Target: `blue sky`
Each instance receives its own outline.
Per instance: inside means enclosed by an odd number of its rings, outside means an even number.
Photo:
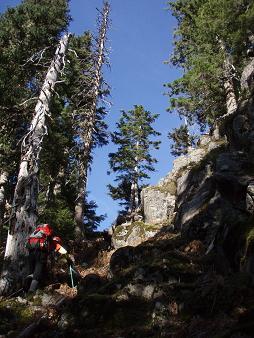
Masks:
[[[173,159],[169,151],[169,141],[167,137],[168,131],[177,126],[179,122],[176,117],[166,112],[168,101],[167,96],[163,95],[164,91],[163,84],[171,81],[179,76],[179,72],[171,66],[164,63],[168,59],[172,49],[173,30],[177,23],[167,9],[167,0],[111,0],[111,25],[108,36],[108,46],[111,50],[110,55],[111,69],[105,68],[104,72],[106,80],[112,88],[110,100],[112,104],[107,117],[110,132],[114,130],[115,124],[119,118],[121,110],[130,110],[135,105],[143,105],[145,109],[160,114],[154,128],[162,134],[160,138],[162,142],[160,149],[154,153],[158,161],[155,172],[151,174],[151,179],[146,183],[155,184],[168,173],[172,166]],[[119,209],[118,203],[113,201],[107,193],[107,184],[112,183],[114,176],[107,176],[108,164],[107,154],[115,149],[111,143],[109,145],[95,151],[92,171],[89,176],[88,187],[90,193],[89,198],[95,200],[99,207],[97,213],[109,215],[101,228],[108,228],[115,218]],[[86,30],[96,31],[96,24],[97,8],[102,8],[102,0],[70,0],[70,8],[73,19],[69,30],[79,35]],[[14,6],[22,1],[16,0],[0,0],[0,12],[4,11],[8,7]]]

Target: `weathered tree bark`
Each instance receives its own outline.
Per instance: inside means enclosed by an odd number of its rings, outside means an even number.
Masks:
[[[136,179],[135,178],[131,185],[131,205],[129,211],[131,213],[135,213],[139,205],[139,194],[138,183]]]
[[[220,48],[223,53],[225,57],[223,66],[224,70],[224,79],[223,83],[225,91],[226,97],[226,101],[227,113],[222,116],[218,118],[215,124],[215,130],[214,134],[216,138],[220,138],[220,127],[221,121],[222,121],[233,114],[237,109],[238,105],[234,86],[233,77],[234,66],[233,65],[230,61],[226,48],[224,41],[220,39],[218,39],[219,48]]]
[[[88,160],[84,158],[84,161],[80,164],[79,169],[80,171],[78,183],[78,195],[76,200],[75,209],[75,238],[77,239],[81,239],[84,235],[84,210],[85,196],[87,181],[87,176],[88,168],[87,170],[88,164]]]
[[[139,206],[140,201],[139,190],[138,179],[139,175],[138,166],[138,156],[136,156],[135,159],[136,164],[134,170],[133,180],[131,186],[131,203],[129,211],[131,213],[135,213],[135,212]],[[139,141],[137,141],[136,144],[136,149],[138,152],[139,146]]]
[[[105,49],[106,37],[109,19],[109,14],[110,8],[109,3],[105,0],[102,15],[102,19],[101,24],[99,30],[99,34],[97,50],[97,58],[95,64],[93,78],[92,88],[91,92],[92,97],[90,106],[83,112],[85,119],[81,126],[81,130],[83,131],[80,135],[83,142],[83,153],[80,157],[79,177],[78,186],[78,195],[76,200],[75,211],[75,235],[76,239],[80,239],[84,233],[84,214],[85,198],[87,186],[87,178],[89,166],[89,161],[92,148],[93,144],[93,136],[96,120],[96,113],[97,103],[101,86],[102,78],[102,74],[101,70],[104,63],[105,53]]]
[[[234,67],[230,61],[226,49],[225,44],[220,38],[219,41],[220,48],[223,52],[225,56],[224,65],[224,87],[226,95],[226,99],[227,113],[226,115],[230,115],[234,113],[236,111],[237,107],[237,102],[234,85],[233,80],[232,72],[234,69]]]
[[[6,197],[5,186],[7,182],[8,178],[8,176],[7,172],[2,172],[4,173],[0,174],[0,228],[2,229],[4,215],[5,213],[5,209]]]
[[[37,216],[38,175],[39,167],[39,159],[44,137],[47,133],[46,117],[51,115],[49,107],[59,73],[63,70],[64,64],[64,60],[69,38],[67,33],[60,41],[56,51],[55,56],[51,63],[41,90],[29,131],[22,143],[21,156],[21,160],[16,187],[15,189],[11,217],[5,253],[5,262],[0,281],[0,293],[5,293],[10,291],[24,276],[27,271],[26,257],[27,253],[25,246],[27,238],[36,226]]]
[[[129,211],[130,212],[134,212],[138,205],[138,197],[137,195],[138,185],[136,181],[136,180],[132,182],[131,187],[131,205]]]

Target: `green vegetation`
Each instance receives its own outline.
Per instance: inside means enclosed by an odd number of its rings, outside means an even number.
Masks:
[[[176,182],[173,180],[167,180],[166,183],[162,184],[163,185],[151,186],[150,186],[145,189],[159,191],[162,193],[169,193],[171,195],[176,195],[177,185],[176,187]]]
[[[117,174],[115,181],[119,183],[116,187],[109,185],[109,191],[112,198],[123,200],[120,204],[125,206],[131,212],[137,209],[140,203],[140,194],[142,187],[141,183],[146,179],[150,178],[148,173],[155,170],[154,165],[157,161],[151,154],[151,149],[159,149],[160,141],[151,139],[154,137],[158,137],[160,134],[151,126],[156,120],[159,114],[153,114],[142,107],[144,106],[134,106],[134,109],[127,112],[123,111],[120,119],[117,125],[117,131],[112,134],[112,141],[118,146],[118,150],[114,153],[109,153],[109,161],[111,170]]]
[[[171,154],[174,156],[178,156],[183,154],[187,154],[189,147],[195,146],[197,140],[197,136],[195,136],[191,135],[188,129],[187,125],[182,125],[178,128],[173,129],[173,131],[168,134],[169,140],[170,138],[173,142],[171,145]]]
[[[145,238],[146,233],[150,231],[155,231],[160,229],[162,225],[158,224],[148,224],[141,221],[137,221],[131,223],[126,226],[122,225],[117,226],[114,233],[114,237],[115,237],[118,239],[123,239],[127,240],[127,239],[131,233],[132,233],[134,228],[138,229],[139,230],[139,234]],[[124,232],[124,234],[122,234],[120,233]]]
[[[230,98],[238,103],[240,91],[240,85],[239,76],[246,61],[248,47],[252,46],[254,16],[254,3],[250,0],[227,0],[223,1],[217,0],[177,0],[168,2],[173,15],[177,20],[178,25],[175,31],[175,46],[171,61],[173,65],[182,69],[184,73],[182,77],[166,85],[170,99],[170,106],[168,110],[176,113],[187,121],[187,126],[198,124],[201,130],[212,127],[217,118],[227,113],[230,106]],[[193,137],[189,133],[188,128],[185,124],[168,135],[174,142],[172,149],[175,155],[186,153],[187,147],[193,143]]]
[[[33,311],[32,311],[31,307],[26,304],[20,303],[18,300],[14,299],[8,299],[10,300],[5,300],[0,302],[0,330],[1,334],[6,334],[10,331],[21,329],[26,325],[27,325],[33,320],[35,316]]]
[[[53,57],[61,35],[67,30],[70,20],[68,0],[47,0],[43,1],[31,0],[24,0],[17,6],[0,15],[0,47],[1,51],[0,64],[0,121],[1,125],[0,146],[0,175],[7,172],[7,182],[5,186],[5,201],[11,205],[19,168],[21,144],[29,130],[31,121],[39,91],[45,78],[46,71]],[[40,155],[38,222],[50,222],[60,233],[67,237],[73,238],[75,201],[79,193],[78,186],[81,156],[83,145],[79,136],[81,129],[86,127],[81,125],[80,113],[85,103],[89,104],[90,98],[81,99],[82,92],[90,90],[92,73],[91,68],[94,62],[94,52],[92,44],[92,36],[88,31],[80,36],[72,36],[69,45],[70,49],[66,56],[65,68],[60,80],[55,89],[56,93],[53,98],[50,105],[50,116],[47,121],[47,128]],[[102,107],[98,107],[93,135],[93,147],[104,145],[107,141],[106,126],[104,119],[106,110]],[[85,197],[85,208],[88,216],[84,220],[84,227],[88,230],[94,230],[106,215],[96,215],[97,204]],[[8,222],[9,215],[6,209],[5,218],[0,223]]]

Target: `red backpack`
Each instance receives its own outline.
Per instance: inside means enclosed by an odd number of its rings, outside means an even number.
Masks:
[[[29,237],[28,240],[27,244],[27,248],[30,250],[33,249],[37,249],[45,251],[49,251],[50,240],[53,233],[53,230],[50,225],[46,224],[41,224],[43,225],[39,225]]]

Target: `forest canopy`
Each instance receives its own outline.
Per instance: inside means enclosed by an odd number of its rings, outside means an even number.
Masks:
[[[170,101],[169,112],[176,112],[181,119],[186,119],[188,127],[197,124],[201,131],[212,128],[217,120],[234,108],[242,94],[240,87],[240,75],[248,59],[247,51],[253,44],[254,5],[252,0],[236,0],[178,0],[169,2],[170,10],[177,21],[177,26],[175,30],[174,49],[171,59],[172,64],[182,70],[182,77],[166,85]],[[186,139],[182,137],[184,127],[182,126],[168,136],[175,141],[176,147],[173,145],[172,151],[178,154],[177,148],[182,148],[182,153],[186,152],[187,146],[193,143],[191,139],[186,144]],[[184,141],[183,148],[176,143]],[[175,136],[179,132],[179,137]]]

